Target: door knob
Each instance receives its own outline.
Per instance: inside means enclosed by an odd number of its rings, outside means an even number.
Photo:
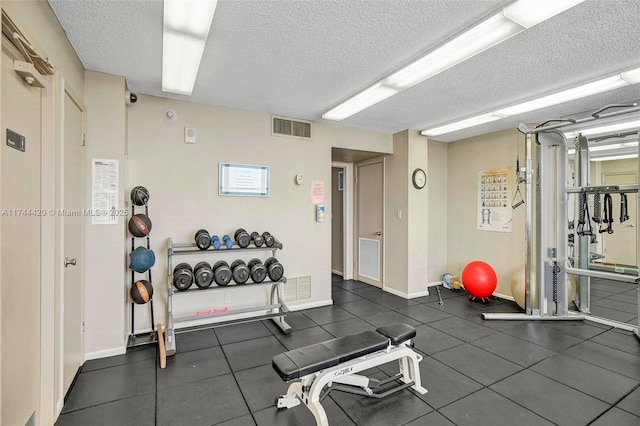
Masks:
[[[381,233],[383,232],[379,231],[375,233],[375,235],[380,236],[383,234]]]
[[[65,268],[69,266],[70,265],[75,266],[77,262],[76,259],[77,258],[68,259],[70,258],[65,257],[64,266]]]

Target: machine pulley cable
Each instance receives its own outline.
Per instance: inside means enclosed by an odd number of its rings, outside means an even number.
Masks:
[[[628,209],[628,205],[627,194],[625,193],[621,193],[620,216],[620,222],[621,224],[628,220],[629,220]]]
[[[613,219],[612,202],[612,198],[610,194],[604,194],[604,203],[603,212],[602,223],[607,225],[606,229],[599,230],[600,233],[608,232],[606,233],[611,234],[614,232],[612,227]]]

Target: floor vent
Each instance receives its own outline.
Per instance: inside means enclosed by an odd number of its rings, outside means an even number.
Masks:
[[[272,135],[286,136],[304,139],[311,139],[312,135],[311,131],[312,123],[307,121],[297,120],[287,118],[272,116]]]

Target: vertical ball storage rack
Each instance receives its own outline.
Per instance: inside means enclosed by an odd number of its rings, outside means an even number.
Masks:
[[[127,346],[128,348],[157,343],[158,341],[157,334],[154,329],[155,319],[154,321],[153,294],[147,304],[149,306],[151,321],[151,331],[136,334],[135,329],[135,303],[130,301],[131,308],[130,312],[131,320],[131,332],[129,336]],[[131,269],[131,286],[135,285],[137,272]],[[146,272],[147,276],[146,278],[153,287],[153,283],[151,273],[151,267]],[[132,235],[131,238],[131,252],[135,251],[135,244],[136,236]],[[148,203],[144,203],[144,214],[149,218],[148,209]],[[146,238],[146,246],[150,251],[150,238],[148,233],[145,238]],[[135,205],[132,201],[131,208],[131,217],[135,216]]]
[[[167,316],[167,323],[165,333],[165,340],[166,356],[173,356],[177,351],[175,337],[176,333],[192,331],[202,329],[269,319],[273,321],[283,333],[288,334],[292,333],[292,328],[284,319],[289,311],[283,299],[283,285],[288,281],[284,276],[278,281],[272,281],[268,279],[260,283],[232,284],[221,286],[212,285],[211,287],[203,289],[193,287],[183,291],[177,291],[173,285],[173,272],[172,257],[179,255],[214,255],[221,256],[226,254],[242,252],[271,251],[273,257],[276,257],[276,252],[284,247],[276,237],[272,247],[256,247],[252,242],[249,247],[241,248],[235,242],[233,247],[216,249],[211,247],[206,250],[199,250],[195,243],[174,243],[171,238],[168,239],[167,260],[168,281]],[[174,296],[194,292],[204,292],[224,290],[231,291],[241,288],[246,290],[271,285],[269,304],[235,309],[225,309],[218,312],[212,311],[174,318],[173,311]],[[212,322],[211,319],[234,315],[261,311],[266,312],[265,314],[239,318],[226,321]],[[176,330],[174,324],[182,322],[195,322],[209,320],[202,324],[197,324]]]

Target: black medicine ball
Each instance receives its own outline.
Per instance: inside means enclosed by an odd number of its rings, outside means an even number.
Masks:
[[[153,288],[150,282],[146,280],[139,280],[132,285],[130,293],[132,300],[137,304],[144,304],[148,302],[152,298],[153,294]]]
[[[149,234],[151,230],[152,226],[151,220],[144,214],[135,214],[129,221],[128,226],[129,230],[134,236],[139,237],[143,237]]]
[[[148,201],[150,196],[149,191],[143,186],[135,186],[131,191],[130,197],[133,204],[137,206],[141,206],[146,205]]]

